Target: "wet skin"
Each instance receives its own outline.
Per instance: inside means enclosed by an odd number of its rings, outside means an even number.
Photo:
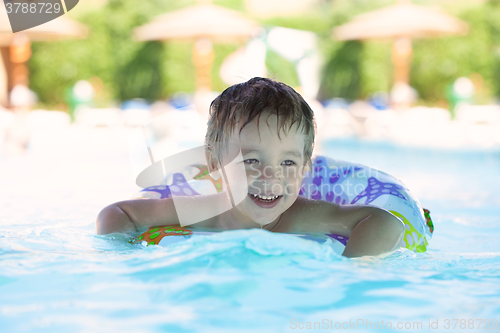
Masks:
[[[245,167],[246,181],[240,187],[244,199],[226,212],[189,226],[192,231],[216,231],[240,229],[262,228],[273,232],[305,234],[323,238],[329,232],[350,238],[343,255],[350,257],[387,254],[399,248],[404,232],[404,227],[401,221],[387,211],[372,206],[342,206],[324,201],[311,200],[298,196],[307,163],[304,157],[305,138],[300,129],[295,126],[278,133],[276,115],[263,115],[259,122],[255,120],[245,126],[242,130],[233,132],[227,143],[228,147],[236,147],[241,150],[243,158],[238,167]],[[115,203],[103,209],[99,215],[96,224],[98,233],[139,231],[154,226],[179,224],[173,199],[132,200]],[[202,207],[209,209],[219,200],[227,200],[227,193],[224,192],[212,195],[181,198],[185,205],[190,205],[195,209]],[[245,179],[235,179],[228,168],[227,176],[230,182],[241,182]]]

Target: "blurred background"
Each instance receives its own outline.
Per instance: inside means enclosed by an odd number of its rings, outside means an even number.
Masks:
[[[83,0],[66,15],[13,36],[4,6],[0,7],[0,321],[7,332],[158,332],[235,332],[289,332],[291,319],[315,321],[319,318],[406,321],[432,322],[449,318],[499,318],[499,307],[500,167],[500,0],[206,0]],[[285,82],[301,93],[314,110],[319,128],[315,153],[371,166],[399,178],[431,213],[436,231],[425,254],[400,253],[389,258],[360,261],[326,257],[292,243],[282,251],[266,237],[241,236],[242,242],[208,240],[182,248],[144,247],[128,244],[125,235],[96,235],[95,223],[98,212],[111,203],[132,198],[141,190],[135,183],[137,175],[154,160],[203,144],[209,104],[224,88],[255,76],[265,76]]]
[[[108,128],[131,127],[151,123],[152,118],[171,112],[152,133],[157,137],[202,143],[209,102],[228,86],[256,76],[270,77],[284,82],[301,92],[315,110],[318,122],[318,153],[322,142],[338,139],[380,141],[428,147],[487,149],[496,148],[500,143],[500,20],[500,0],[273,0],[182,0],[137,2],[130,0],[86,0],[66,15],[21,33],[12,34],[5,11],[0,18],[0,151],[5,155],[21,154],[37,145],[35,141],[44,127],[46,135],[55,135],[54,129],[92,127]]]

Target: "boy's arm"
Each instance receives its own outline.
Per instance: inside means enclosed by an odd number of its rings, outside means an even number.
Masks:
[[[106,234],[116,232],[130,232],[137,231],[141,229],[156,226],[172,224],[178,224],[178,219],[172,198],[166,199],[144,199],[123,201],[112,204],[104,208],[98,215],[96,223],[97,234]]]
[[[385,211],[371,207],[367,207],[367,211],[368,215],[356,224],[350,233],[349,240],[343,253],[344,256],[348,257],[373,256],[393,252],[399,248],[403,237],[405,228],[401,221],[391,214]]]

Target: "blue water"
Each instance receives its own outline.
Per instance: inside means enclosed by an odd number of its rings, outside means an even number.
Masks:
[[[436,230],[427,252],[422,255],[404,251],[385,258],[346,259],[338,256],[326,245],[259,230],[226,232],[212,236],[201,236],[168,248],[127,244],[126,236],[118,234],[102,236],[95,235],[95,217],[99,210],[109,203],[129,198],[137,191],[128,164],[126,131],[98,129],[88,132],[75,130],[65,134],[65,140],[56,144],[33,146],[26,156],[0,158],[0,332],[278,332],[379,331],[390,323],[393,332],[459,332],[498,331],[500,316],[500,183],[500,153],[492,151],[443,151],[400,147],[386,144],[351,141],[328,142],[321,147],[325,155],[362,163],[388,172],[401,179],[431,212]]]

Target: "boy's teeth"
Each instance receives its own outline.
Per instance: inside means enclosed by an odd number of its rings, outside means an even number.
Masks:
[[[255,197],[253,198],[257,198],[265,200],[273,200],[279,197],[277,196],[264,196],[253,194],[251,194]]]

